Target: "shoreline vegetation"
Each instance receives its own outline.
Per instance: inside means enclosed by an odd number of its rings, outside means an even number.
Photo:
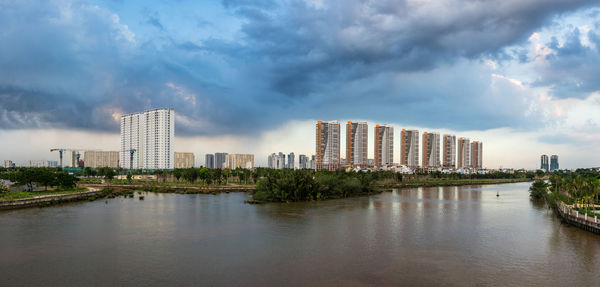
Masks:
[[[11,191],[4,187],[0,191],[0,209],[11,204],[12,209],[20,205],[24,207],[35,206],[44,206],[73,201],[120,197],[133,197],[137,192],[140,196],[144,192],[187,194],[211,194],[235,192],[249,192],[253,198],[246,203],[313,201],[370,195],[394,188],[471,185],[478,184],[494,184],[530,181],[536,176],[533,172],[474,174],[444,174],[437,172],[422,174],[403,174],[386,171],[366,172],[347,171],[279,170],[265,168],[226,170],[199,168],[152,171],[127,171],[109,168],[91,169],[87,168],[76,174],[69,174],[59,168],[14,168],[4,169],[0,168],[0,179],[8,180],[20,187],[20,191]],[[121,173],[121,179],[114,178]]]
[[[562,220],[567,223],[592,232],[600,234],[600,224],[598,224],[598,217],[600,217],[600,172],[595,169],[579,169],[573,172],[567,171],[554,172],[550,175],[547,181],[539,179],[534,181],[530,187],[530,197],[534,200],[544,201],[549,208],[553,209]]]
[[[256,188],[252,193],[252,199],[246,202],[256,204],[271,202],[286,202],[313,201],[370,195],[394,188],[442,186],[451,186],[481,184],[492,184],[531,181],[535,178],[535,173],[504,173],[500,172],[487,174],[473,174],[469,175],[433,173],[425,175],[406,175],[384,171],[371,172],[339,171],[332,171],[322,170],[317,172],[310,170],[275,170],[259,180]]]

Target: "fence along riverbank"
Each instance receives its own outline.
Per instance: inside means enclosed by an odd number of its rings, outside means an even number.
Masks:
[[[579,211],[575,210],[570,206],[562,202],[556,208],[560,217],[565,221],[570,224],[585,230],[598,234],[600,234],[600,224],[598,220],[598,215],[594,216],[593,218],[587,214],[580,214]]]

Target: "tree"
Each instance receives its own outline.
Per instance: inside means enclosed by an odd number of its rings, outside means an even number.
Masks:
[[[540,199],[544,198],[547,194],[547,184],[542,180],[535,180],[532,184],[529,189],[530,193],[530,197],[534,198],[535,199]]]

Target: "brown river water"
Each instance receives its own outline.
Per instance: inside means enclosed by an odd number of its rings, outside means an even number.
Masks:
[[[574,285],[600,286],[600,236],[564,224],[546,207],[527,198],[529,183],[495,185],[401,189],[373,196],[304,203],[251,205],[243,203],[250,196],[241,192],[215,195],[145,194],[145,200],[121,198],[0,212],[0,286],[332,286],[561,286]]]

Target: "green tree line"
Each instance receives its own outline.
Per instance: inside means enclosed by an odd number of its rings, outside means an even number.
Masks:
[[[26,186],[28,191],[33,191],[33,185],[36,184],[42,186],[47,190],[48,187],[60,187],[66,189],[74,187],[78,179],[74,176],[67,173],[58,168],[49,168],[45,167],[35,168],[26,168],[20,167],[18,168],[0,169],[0,179],[8,180],[22,186]]]

